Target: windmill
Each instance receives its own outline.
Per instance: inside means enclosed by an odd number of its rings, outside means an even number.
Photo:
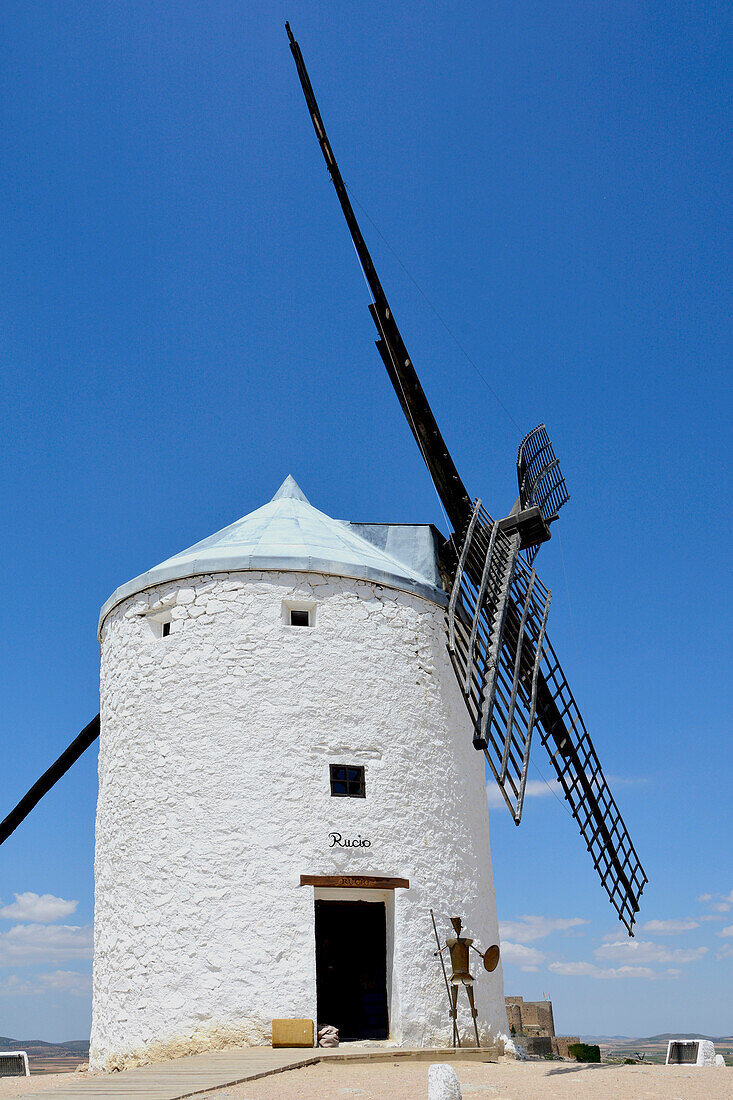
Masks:
[[[550,593],[534,570],[535,557],[569,494],[544,424],[529,432],[520,445],[517,462],[518,499],[507,516],[496,521],[466,489],[447,448],[404,343],[362,235],[326,133],[300,49],[286,23],[291,48],[314,128],[373,299],[369,307],[379,335],[375,343],[453,530],[443,548],[443,566],[450,580],[445,623],[448,652],[472,723],[474,749],[484,754],[516,824],[521,820],[532,738],[535,726],[610,901],[631,935],[646,877],[602,770],[582,717],[546,631]],[[0,824],[0,846],[100,734],[100,715],[95,716]]]
[[[313,126],[373,300],[368,306],[378,332],[376,345],[410,428],[420,450],[453,531],[444,548],[444,564],[450,577],[450,598],[446,616],[447,643],[453,666],[474,727],[473,748],[483,753],[516,824],[521,822],[532,738],[535,726],[609,899],[631,936],[646,877],[605,777],[576,702],[546,630],[551,593],[537,575],[533,564],[541,544],[551,537],[550,527],[569,498],[562,473],[544,424],[529,432],[520,444],[517,461],[519,496],[508,516],[496,521],[467,491],[442,436],[396,322],[363,237],[325,129],[299,44],[286,22],[288,38]]]

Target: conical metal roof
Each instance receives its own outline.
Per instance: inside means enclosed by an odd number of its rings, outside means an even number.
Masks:
[[[390,587],[406,590],[438,603],[444,604],[447,598],[440,586],[433,529],[428,526],[355,525],[331,518],[311,505],[293,478],[289,475],[269,503],[118,588],[103,606],[100,616],[100,628],[105,617],[116,604],[128,597],[160,583],[211,573],[262,570],[321,573],[368,580]]]

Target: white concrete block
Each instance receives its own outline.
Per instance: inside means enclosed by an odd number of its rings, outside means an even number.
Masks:
[[[700,1040],[698,1050],[698,1060],[696,1064],[706,1066],[715,1066],[715,1046],[711,1041],[705,1040]]]
[[[462,1094],[460,1084],[456,1072],[448,1063],[438,1063],[430,1066],[428,1073],[428,1100],[462,1100]]]
[[[716,1062],[715,1046],[710,1040],[698,1039],[692,1040],[684,1039],[669,1040],[666,1061],[666,1065],[680,1065],[714,1066]]]

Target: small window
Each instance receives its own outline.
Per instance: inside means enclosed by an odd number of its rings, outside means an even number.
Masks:
[[[338,797],[352,797],[365,798],[365,770],[363,766],[330,765],[330,774],[331,795]]]
[[[303,626],[307,627],[311,625],[310,614],[309,610],[295,609],[290,609],[289,616],[289,621],[291,626]]]
[[[171,631],[171,621],[166,621],[162,623],[162,637],[165,638],[169,636]]]

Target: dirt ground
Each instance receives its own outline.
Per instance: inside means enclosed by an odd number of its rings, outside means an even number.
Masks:
[[[49,1090],[49,1100],[52,1100],[54,1090],[62,1085],[66,1089],[76,1080],[84,1080],[88,1077],[86,1073],[80,1074],[65,1072],[61,1073],[50,1073],[33,1074],[29,1077],[14,1077],[0,1078],[0,1099],[20,1097],[30,1093]]]
[[[733,1069],[696,1069],[692,1067],[580,1065],[556,1062],[481,1064],[454,1063],[465,1100],[633,1100],[733,1100]],[[207,1093],[204,1100],[427,1100],[428,1063],[379,1063],[356,1065],[323,1064],[278,1074],[256,1081]],[[49,1090],[49,1100],[57,1086],[68,1087],[75,1075],[61,1074],[0,1080],[0,1098],[20,1097],[31,1091]]]
[[[733,1069],[699,1069],[657,1066],[585,1066],[569,1063],[533,1063],[482,1064],[453,1062],[465,1100],[595,1100],[733,1100]],[[324,1063],[205,1094],[205,1100],[427,1100],[428,1063],[401,1064],[385,1063],[348,1066]]]

